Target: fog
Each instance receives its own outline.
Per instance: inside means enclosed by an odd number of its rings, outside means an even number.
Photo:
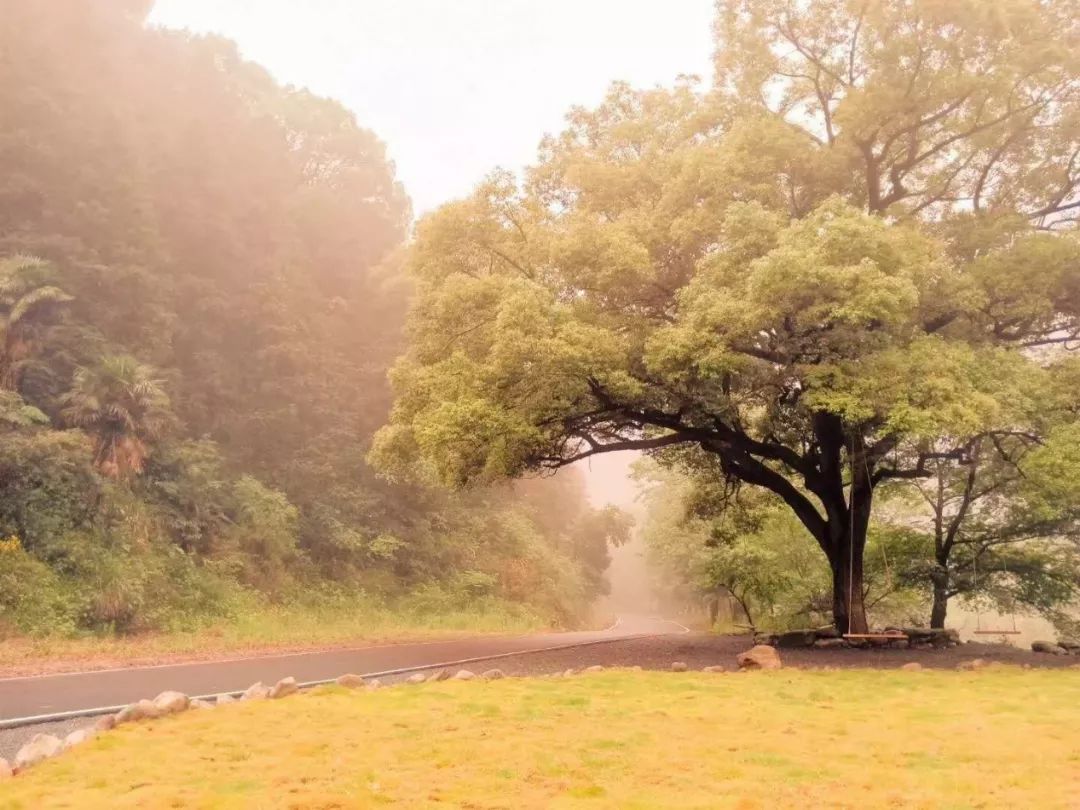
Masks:
[[[587,494],[594,507],[613,505],[631,514],[636,521],[630,542],[623,546],[611,550],[612,561],[608,571],[610,593],[599,605],[599,609],[612,613],[645,613],[653,611],[654,602],[641,531],[646,512],[639,498],[641,487],[632,477],[632,466],[641,456],[636,452],[620,452],[595,456],[575,465],[584,473]]]
[[[158,0],[150,20],[154,24],[222,34],[236,41],[244,55],[269,69],[276,78],[340,100],[384,141],[419,214],[465,193],[496,165],[516,169],[532,161],[541,134],[559,130],[571,105],[595,105],[613,80],[625,80],[638,87],[672,83],[680,74],[711,74],[713,0],[588,0],[547,0],[311,0],[305,3],[266,0]]]

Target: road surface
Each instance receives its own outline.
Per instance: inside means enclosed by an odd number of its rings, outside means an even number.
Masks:
[[[291,675],[301,682],[328,680],[345,673],[372,675],[410,668],[424,668],[466,660],[557,648],[569,645],[592,644],[643,635],[655,635],[681,632],[686,629],[677,623],[654,618],[626,616],[606,630],[511,637],[484,637],[424,643],[386,645],[342,650],[264,656],[216,661],[129,668],[41,676],[0,679],[0,722],[100,708],[117,707],[173,689],[195,697],[243,690],[258,681],[270,684]]]

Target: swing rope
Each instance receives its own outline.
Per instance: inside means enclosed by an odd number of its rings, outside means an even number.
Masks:
[[[848,580],[847,629],[847,635],[852,635],[853,593],[854,541],[854,528],[855,524],[854,513],[855,481],[854,442],[854,433],[850,438],[849,461],[851,480],[851,490],[849,498],[849,568],[847,574]]]
[[[852,633],[854,580],[854,562],[855,496],[855,478],[856,474],[855,459],[855,438],[852,432],[849,442],[850,491],[848,508],[849,514],[849,566],[847,574],[848,579],[847,628],[844,638],[853,639],[879,639],[900,640],[908,638],[905,633]],[[883,544],[882,551],[887,579],[891,582],[891,573]],[[864,455],[863,462],[868,480],[870,477],[869,468]]]
[[[1009,612],[1011,620],[1011,629],[982,629],[982,611],[977,600],[976,603],[976,628],[973,634],[982,635],[1021,635],[1017,623],[1017,619],[1014,601]],[[978,558],[980,552],[976,551],[972,561],[974,591],[978,593]],[[1002,560],[1002,571],[1007,577],[1008,573],[1007,558]]]

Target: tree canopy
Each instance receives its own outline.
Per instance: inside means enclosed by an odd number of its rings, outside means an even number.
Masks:
[[[597,110],[574,109],[564,133],[544,140],[539,160],[520,184],[504,172],[492,175],[467,199],[446,206],[420,222],[408,264],[418,287],[408,352],[393,371],[397,397],[391,422],[378,436],[373,455],[385,469],[460,485],[562,466],[601,452],[640,450],[684,461],[683,448],[714,458],[721,480],[765,488],[786,504],[816,540],[833,569],[833,619],[844,632],[868,631],[862,595],[863,556],[875,489],[884,480],[925,477],[934,458],[964,463],[969,441],[979,435],[1040,433],[1039,405],[1059,371],[1030,349],[1065,345],[1080,329],[1080,244],[1067,222],[1078,203],[1076,25],[1065,3],[1009,2],[992,12],[982,3],[821,1],[813,3],[719,3],[716,88],[703,94],[687,82],[673,90],[636,91],[618,84]]]

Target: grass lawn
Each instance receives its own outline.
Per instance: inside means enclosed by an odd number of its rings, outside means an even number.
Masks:
[[[396,804],[403,807],[534,808],[1025,807],[1051,808],[1080,806],[1080,672],[1001,669],[981,672],[813,671],[715,675],[611,671],[565,679],[509,679],[491,682],[447,682],[366,692],[329,688],[279,701],[238,704],[118,729],[0,785],[0,808],[236,807],[361,808]]]
[[[13,638],[0,641],[0,677],[187,660],[198,660],[278,651],[283,652],[392,641],[393,643],[489,633],[526,633],[544,629],[535,618],[496,610],[448,612],[427,617],[400,615],[388,610],[323,611],[288,608],[277,610],[268,608],[192,632],[146,634],[128,637],[44,638]]]

